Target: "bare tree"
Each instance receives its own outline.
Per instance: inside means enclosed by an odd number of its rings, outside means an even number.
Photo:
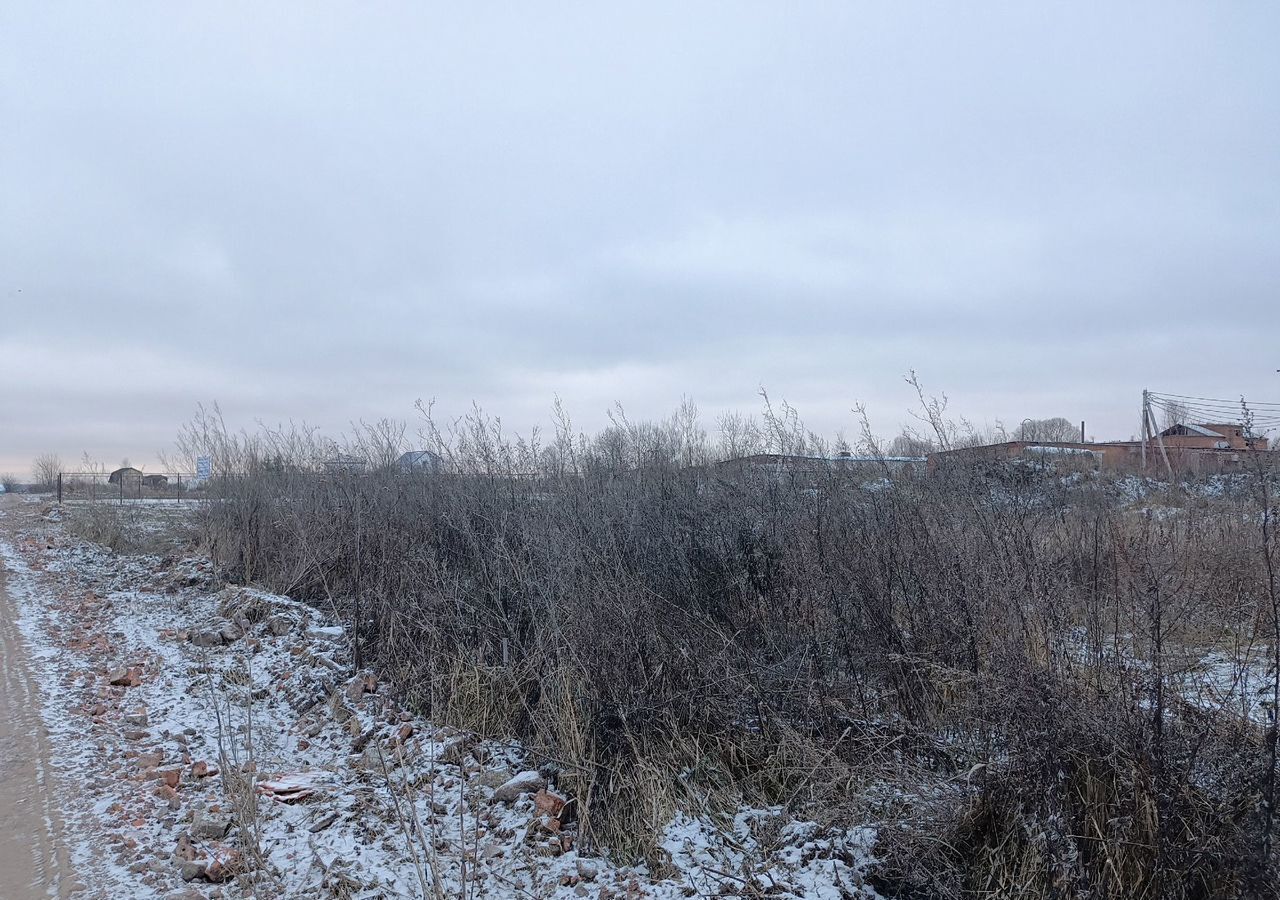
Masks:
[[[753,417],[734,412],[728,412],[721,415],[718,420],[720,435],[718,445],[718,454],[725,459],[733,459],[763,452],[764,442],[759,426]]]
[[[392,419],[384,418],[371,424],[363,422],[357,427],[353,425],[352,436],[346,449],[346,453],[367,461],[370,469],[389,469],[395,467],[402,452],[406,449],[405,438],[405,425]]]
[[[706,463],[710,457],[707,435],[700,422],[697,406],[691,398],[683,397],[679,408],[666,425],[677,441],[680,466],[689,467]]]
[[[937,447],[935,443],[914,433],[904,432],[892,439],[888,445],[886,455],[896,457],[918,457],[925,456],[936,451]]]
[[[1190,413],[1186,405],[1179,402],[1169,401],[1163,406],[1163,428],[1166,429],[1179,425],[1187,424],[1189,421]]]
[[[33,460],[32,467],[32,474],[37,490],[51,490],[64,466],[57,453],[49,452],[40,455]]]
[[[916,394],[918,409],[908,409],[909,415],[921,423],[920,428],[926,433],[932,433],[932,441],[940,452],[966,446],[974,446],[987,442],[978,436],[972,424],[961,416],[957,421],[950,418],[947,411],[949,401],[946,393],[927,396],[923,385],[915,371],[911,369],[904,379]],[[916,437],[917,431],[910,427],[905,433]]]
[[[1023,421],[1015,432],[1015,439],[1025,441],[1036,441],[1065,442],[1078,440],[1079,432],[1076,425],[1064,417],[1055,417],[1043,419],[1027,419]]]

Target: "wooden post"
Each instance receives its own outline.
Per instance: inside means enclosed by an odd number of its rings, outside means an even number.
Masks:
[[[1147,443],[1149,439],[1148,422],[1148,392],[1145,388],[1142,393],[1142,406],[1141,410],[1142,422],[1141,457],[1141,463],[1144,474],[1147,468]]]
[[[1167,473],[1171,481],[1173,480],[1173,472],[1161,434],[1157,429],[1156,434],[1156,438]]]
[[[1154,418],[1150,410],[1149,400],[1145,405],[1144,410],[1144,426],[1148,429],[1148,433],[1153,433],[1160,451],[1162,459],[1165,465],[1166,472],[1170,480],[1174,479],[1172,469],[1163,440],[1162,435],[1155,425]],[[1146,392],[1144,390],[1144,400],[1146,396]]]

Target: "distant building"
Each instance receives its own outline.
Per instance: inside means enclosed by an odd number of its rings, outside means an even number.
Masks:
[[[1166,457],[1169,468],[1178,473],[1189,474],[1209,474],[1242,470],[1252,462],[1275,467],[1280,461],[1280,455],[1271,449],[1267,438],[1248,434],[1242,423],[1175,424],[1144,441],[1118,441],[1105,444],[1109,452],[1124,452],[1126,467],[1138,468],[1142,462],[1144,448],[1148,468],[1164,469]]]
[[[1107,460],[1109,445],[1078,442],[1007,441],[1000,443],[933,452],[928,457],[928,470],[932,472],[943,466],[958,464],[971,465],[976,463],[1014,460],[1018,459],[1043,463],[1053,461],[1072,462],[1088,466],[1101,464]],[[1128,453],[1125,449],[1112,451],[1117,462]]]
[[[142,482],[144,486],[154,489],[163,489],[167,487],[169,483],[169,479],[166,475],[160,474],[147,474],[142,477]]]
[[[1180,449],[1229,450],[1243,451],[1248,450],[1267,450],[1270,442],[1264,437],[1246,436],[1244,427],[1240,424],[1177,424],[1160,433],[1160,439],[1166,448],[1175,447]]]
[[[403,453],[397,461],[397,466],[401,472],[408,473],[417,472],[436,473],[440,471],[442,461],[438,454],[428,450],[416,450]]]
[[[368,464],[364,458],[348,454],[338,453],[322,461],[321,466],[327,473],[334,473],[357,474],[366,471]]]
[[[926,457],[901,457],[855,456],[847,451],[831,456],[811,456],[780,454],[756,454],[734,458],[717,463],[717,469],[770,475],[816,477],[823,473],[847,472],[872,476],[891,474],[909,476],[925,466]]]
[[[1063,462],[1072,457],[1091,460],[1109,469],[1135,470],[1142,466],[1144,450],[1148,467],[1163,468],[1166,456],[1172,471],[1187,474],[1207,474],[1240,470],[1252,459],[1271,465],[1280,464],[1280,454],[1270,450],[1267,438],[1247,435],[1242,424],[1177,424],[1145,440],[1098,442],[1042,442],[1014,441],[936,452],[929,455],[928,470],[933,471],[942,465],[1016,459],[1053,459]]]
[[[123,467],[112,472],[109,477],[109,483],[114,485],[121,484],[125,486],[138,486],[142,483],[143,473],[139,470],[132,467]]]

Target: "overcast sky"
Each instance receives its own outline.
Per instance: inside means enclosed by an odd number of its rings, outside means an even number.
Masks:
[[[1141,390],[1280,401],[1280,6],[1270,3],[640,4],[12,3],[0,8],[0,467],[25,471],[37,452],[149,462],[201,402],[218,401],[233,424],[299,419],[336,431],[354,419],[411,415],[419,397],[451,416],[478,402],[518,430],[545,419],[557,394],[586,429],[619,400],[633,418],[664,415],[689,394],[712,421],[725,408],[755,409],[759,387],[794,404],[816,430],[856,432],[851,407],[864,401],[883,434],[896,432],[911,398],[901,378],[910,367],[977,423],[1063,414],[1103,439],[1133,434]]]

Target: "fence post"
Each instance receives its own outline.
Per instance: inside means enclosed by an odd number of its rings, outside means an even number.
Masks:
[[[176,476],[177,480],[177,504],[180,505],[181,503],[181,490],[182,486],[181,479],[181,474],[178,472]]]
[[[124,500],[124,488],[126,477],[122,474],[119,480],[119,502],[121,506],[123,506]]]
[[[63,475],[59,471],[57,479],[57,502],[61,505],[63,494]]]

